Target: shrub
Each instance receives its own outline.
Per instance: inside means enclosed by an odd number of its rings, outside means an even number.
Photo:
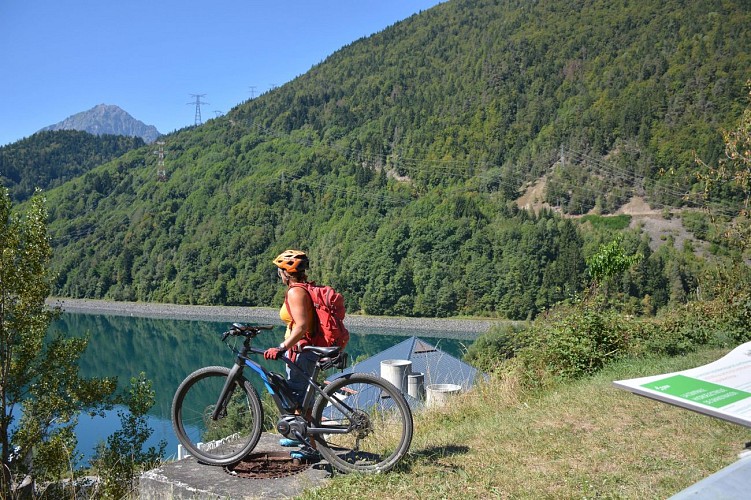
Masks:
[[[463,358],[467,362],[471,364],[481,371],[492,371],[496,368],[505,360],[510,359],[515,356],[516,352],[520,347],[520,333],[525,327],[514,324],[506,324],[504,325],[491,328],[488,332],[479,337],[473,344],[471,344]]]
[[[684,211],[681,215],[683,226],[697,238],[702,240],[706,240],[708,236],[710,222],[708,214],[702,212],[688,211]]]
[[[501,327],[492,330],[477,340],[469,349],[464,359],[487,371],[504,363],[509,370],[518,371],[522,385],[526,387],[545,387],[562,379],[572,379],[594,373],[618,358],[659,355],[683,355],[704,346],[731,348],[751,339],[751,269],[747,265],[726,267],[718,266],[712,276],[705,277],[702,287],[704,298],[663,310],[659,316],[638,318],[624,313],[622,308],[605,295],[593,293],[586,300],[571,304],[560,304],[535,320],[525,328]]]
[[[715,301],[719,303],[719,327],[722,340],[734,345],[751,340],[751,267],[741,262],[728,269],[721,268],[718,273],[714,289]]]
[[[681,355],[694,351],[697,347],[710,344],[714,337],[711,318],[711,311],[705,311],[707,315],[702,314],[703,310],[707,309],[706,304],[696,303],[689,303],[671,309],[664,314],[651,321],[642,321],[639,338],[642,345],[639,354],[662,354],[672,356]]]
[[[533,385],[544,384],[548,378],[561,379],[575,378],[596,372],[612,360],[627,354],[632,328],[632,321],[613,310],[601,310],[580,304],[570,308],[556,311],[542,321],[538,320],[522,334],[523,347],[518,353],[523,371],[527,381]]]
[[[140,373],[139,377],[132,377],[129,390],[122,398],[122,402],[128,409],[118,411],[122,427],[109,436],[106,443],[100,443],[92,460],[92,466],[101,478],[101,496],[108,498],[123,498],[133,493],[137,484],[137,479],[140,472],[156,466],[163,458],[167,441],[161,440],[157,447],[151,446],[144,452],[143,447],[153,433],[147,422],[147,414],[153,405],[155,396],[151,381],[147,380],[144,373]]]

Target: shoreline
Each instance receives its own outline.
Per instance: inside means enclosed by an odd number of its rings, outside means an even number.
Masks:
[[[278,309],[262,307],[183,305],[137,302],[120,302],[92,299],[75,299],[59,297],[49,297],[46,302],[49,307],[61,306],[63,312],[87,314],[93,314],[179,320],[243,322],[263,320],[273,324],[281,324]],[[344,321],[348,328],[421,330],[447,332],[464,332],[479,335],[488,331],[492,326],[503,324],[508,320],[393,317],[348,315]]]

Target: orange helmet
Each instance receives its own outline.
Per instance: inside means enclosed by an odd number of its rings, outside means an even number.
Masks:
[[[304,251],[290,249],[283,252],[273,260],[274,264],[279,268],[292,273],[305,271],[309,265],[309,261],[307,256]]]

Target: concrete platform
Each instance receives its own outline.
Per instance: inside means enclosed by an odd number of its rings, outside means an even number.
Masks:
[[[671,497],[670,500],[705,499],[722,500],[734,500],[746,498],[751,498],[751,452],[744,452],[738,461]]]
[[[182,460],[164,463],[161,467],[145,472],[140,476],[139,495],[141,499],[150,500],[189,499],[199,500],[208,499],[282,499],[295,497],[308,490],[316,488],[324,484],[326,479],[332,477],[329,463],[322,461],[297,474],[280,478],[266,479],[237,477],[226,471],[224,467],[203,465],[190,457]],[[278,445],[279,435],[264,433],[253,453],[290,451]]]

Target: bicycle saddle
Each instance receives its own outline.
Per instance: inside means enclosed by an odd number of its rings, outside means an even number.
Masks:
[[[322,357],[327,357],[332,356],[336,354],[340,351],[340,347],[338,346],[325,347],[317,346],[304,346],[302,350],[305,351],[309,351],[313,352]]]

